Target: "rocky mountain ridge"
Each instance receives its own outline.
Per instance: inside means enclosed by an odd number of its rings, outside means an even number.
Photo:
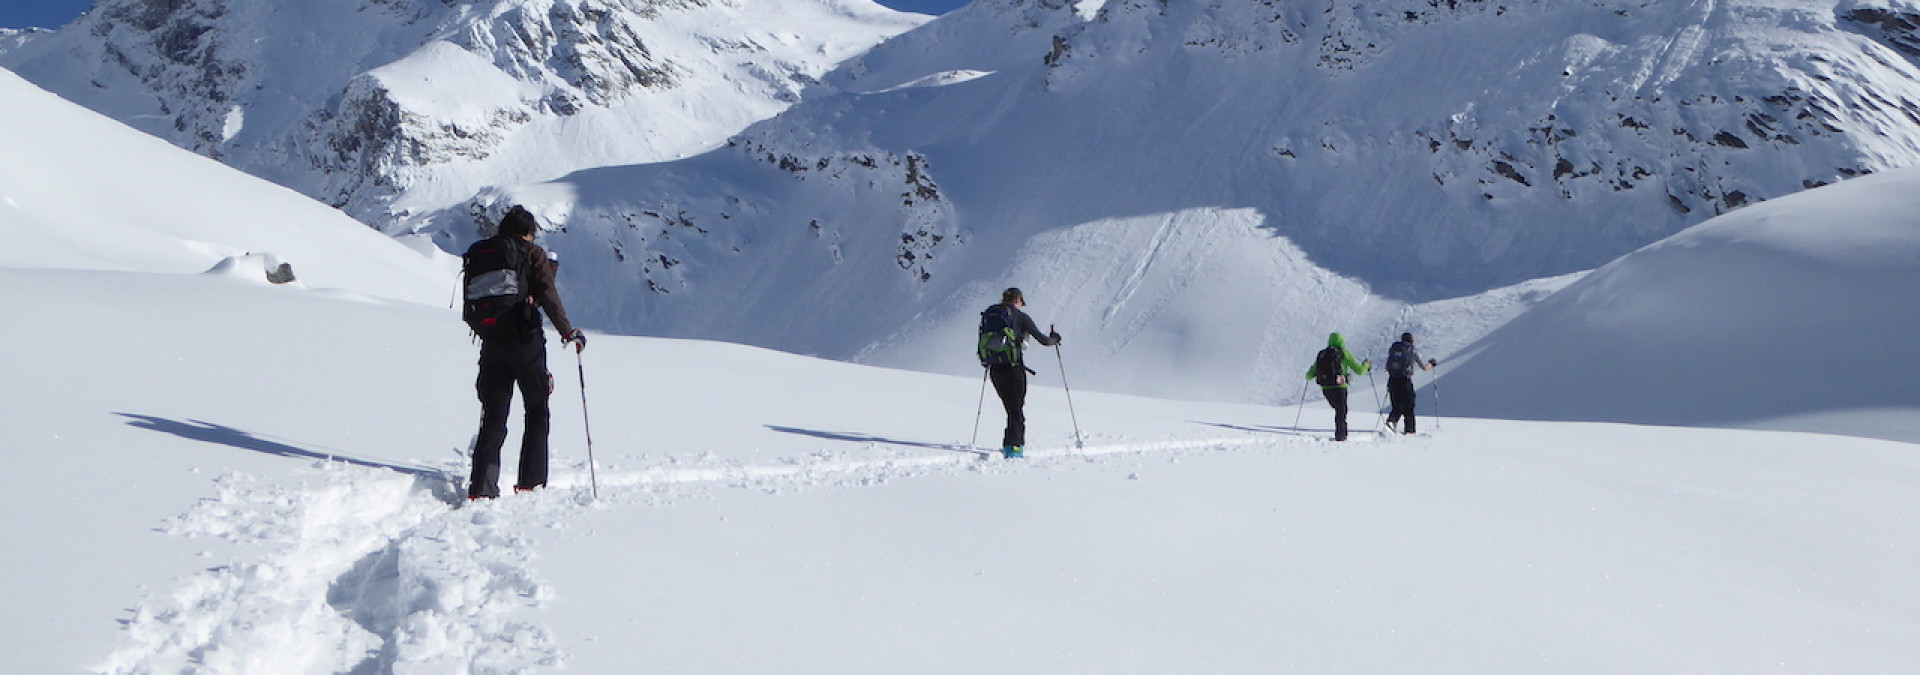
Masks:
[[[775,113],[839,61],[922,21],[860,0],[492,0],[367,0],[314,4],[250,0],[106,0],[61,32],[0,54],[0,63],[50,90],[189,149],[304,192],[392,234],[423,228],[420,215],[458,204],[488,186],[552,178],[583,168],[669,159],[711,148],[748,123]]]

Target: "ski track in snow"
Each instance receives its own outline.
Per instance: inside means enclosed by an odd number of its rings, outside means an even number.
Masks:
[[[126,621],[127,644],[95,668],[110,674],[309,672],[392,673],[520,673],[564,664],[552,634],[533,621],[533,612],[550,594],[537,575],[533,542],[516,528],[563,528],[571,516],[608,505],[653,505],[691,488],[744,488],[776,493],[816,487],[856,487],[947,471],[1011,471],[1053,468],[1109,456],[1275,447],[1333,447],[1323,436],[1285,427],[1244,428],[1245,436],[1137,442],[1111,438],[1084,448],[1031,449],[1026,460],[1003,461],[986,451],[955,445],[936,455],[879,443],[765,464],[726,462],[713,455],[634,470],[599,472],[600,501],[592,498],[583,466],[561,468],[545,492],[470,504],[463,501],[464,461],[448,462],[436,474],[418,475],[325,461],[297,485],[275,484],[237,472],[218,479],[215,494],[165,522],[162,532],[265,547],[266,553],[196,573],[168,592],[143,598]],[[1359,430],[1354,441],[1376,438]]]
[[[130,643],[97,668],[108,673],[250,673],[281,672],[504,673],[560,663],[551,639],[544,631],[515,617],[515,610],[536,604],[544,590],[532,574],[530,542],[508,531],[517,518],[527,517],[527,506],[449,510],[459,498],[450,481],[324,462],[316,486],[269,485],[239,473],[220,478],[217,494],[168,521],[162,530],[184,536],[215,536],[241,544],[265,544],[270,551],[254,560],[237,562],[200,572],[169,593],[143,600],[126,622]]]

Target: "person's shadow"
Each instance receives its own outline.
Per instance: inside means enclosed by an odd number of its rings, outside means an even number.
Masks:
[[[764,425],[769,429],[779,432],[801,435],[824,439],[866,444],[871,443],[933,449],[978,454],[982,451],[964,446],[892,439],[854,432],[836,432],[815,430],[773,425]]]
[[[113,414],[129,419],[128,426],[166,433],[192,440],[223,445],[270,455],[299,459],[336,461],[359,466],[388,470],[420,478],[440,480],[445,478],[441,471],[419,466],[399,464],[359,458],[337,453],[312,450],[258,436],[244,430],[199,420],[182,421],[140,414],[117,412]]]
[[[1279,426],[1270,426],[1266,425],[1250,426],[1229,423],[1209,422],[1194,420],[1189,420],[1190,423],[1238,431],[1253,433],[1264,433],[1288,435],[1305,435],[1319,433],[1330,433],[1334,431],[1331,427],[1326,429],[1307,427]]]

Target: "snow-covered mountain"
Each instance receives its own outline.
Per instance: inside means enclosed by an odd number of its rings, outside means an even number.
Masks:
[[[597,171],[484,196],[471,211],[531,202],[558,225],[553,246],[568,256],[586,322],[615,331],[724,339],[840,358],[955,373],[967,372],[974,315],[1009,284],[1024,287],[1041,322],[1058,323],[1090,387],[1141,393],[1274,402],[1300,395],[1294,373],[1331,330],[1346,330],[1370,355],[1410,328],[1443,355],[1579,273],[1723,212],[1846,177],[1920,162],[1920,71],[1911,60],[1911,4],[1868,1],[1329,2],[1064,3],[1047,0],[983,0],[889,41],[835,71],[802,104],[737,136],[728,148],[684,161]]]
[[[417,0],[279,9],[266,2],[108,3],[78,24],[0,57],[73,99],[402,231],[421,230],[457,250],[511,203],[528,203],[554,226],[546,242],[567,260],[563,284],[583,324],[616,332],[718,339],[877,364],[970,375],[974,314],[1008,285],[1026,288],[1036,316],[1070,336],[1063,350],[1088,388],[1190,398],[1275,402],[1303,395],[1295,374],[1329,331],[1343,331],[1370,357],[1407,329],[1444,357],[1589,270],[1720,213],[1825,183],[1920,162],[1920,69],[1915,66],[1920,7],[1909,0],[1719,0],[1203,2],[984,0],[881,42],[918,21],[859,3],[663,4],[520,0],[450,5]],[[707,153],[724,131],[805,99]]]
[[[162,138],[324,201],[393,234],[418,226],[415,216],[462,203],[487,186],[549,179],[583,168],[669,159],[710,149],[746,125],[785,108],[827,68],[926,18],[893,12],[865,0],[492,0],[358,0],[318,3],[265,0],[101,0],[89,13],[57,33],[0,54],[0,63],[49,90]]]
[[[1330,443],[1326,406],[1266,407],[1063,391],[1046,354],[1029,396],[1029,460],[981,459],[972,447],[1001,424],[978,380],[825,361],[719,342],[597,335],[579,360],[556,351],[552,483],[544,490],[471,505],[458,498],[474,421],[474,345],[444,298],[446,257],[424,257],[324,206],[122,127],[0,72],[0,296],[22,325],[0,333],[9,385],[0,391],[0,454],[12,479],[0,495],[0,644],[8,672],[200,673],[895,672],[1268,672],[1277,664],[1309,672],[1755,672],[1787,668],[1893,673],[1919,661],[1920,540],[1909,536],[1920,463],[1910,444],[1804,433],[1442,418],[1430,414],[1468,404],[1455,389],[1422,399],[1424,437],[1386,436],[1362,403],[1350,443]],[[1910,305],[1912,173],[1868,177],[1744,210],[1601,270],[1568,291],[1626,280],[1627,323],[1678,310],[1693,324],[1752,325],[1752,305],[1663,289],[1656,272],[1699,273],[1768,290],[1843,288],[1847,301],[1774,318],[1803,338],[1825,324],[1905,334],[1912,323],[1866,317]],[[1098,268],[1080,256],[1123,255],[1133,243],[1085,234],[1131,233],[1158,250],[1150,266],[1120,268],[1140,295],[1179,278],[1217,280],[1216,299],[1247,288],[1229,276],[1192,276],[1194,261],[1293,264],[1331,293],[1346,288],[1287,249],[1236,230],[1209,240],[1203,218],[1248,218],[1243,209],[1070,230],[1026,264]],[[1485,298],[1429,304],[1427,321],[1456,327],[1494,320]],[[1624,393],[1649,406],[1696,406],[1694,390],[1657,386]],[[1626,353],[1648,354],[1693,337],[1623,331]],[[265,253],[293,262],[301,283],[264,283]],[[1800,410],[1828,405],[1828,387],[1780,387]],[[1769,343],[1732,331],[1726,349],[1768,355]],[[1509,290],[1517,307],[1565,279]]]
[[[1794,429],[1920,441],[1920,388],[1905,344],[1920,331],[1913,290],[1920,287],[1920,169],[1906,169],[1842,182],[1724,215],[1605,266],[1468,348],[1469,358],[1445,379],[1449,409],[1467,415],[1524,419],[1597,420],[1651,424]]]

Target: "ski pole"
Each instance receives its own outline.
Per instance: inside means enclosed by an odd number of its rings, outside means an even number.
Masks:
[[[1062,376],[1063,389],[1065,390],[1070,413],[1074,429],[1076,448],[1083,449],[1084,447],[1080,430],[1077,423],[1077,415],[1074,410],[1071,398],[1071,390],[1067,383],[1066,372],[1058,341],[1054,345],[1056,352],[1056,356]],[[1050,324],[1049,333],[1056,333],[1054,326]]]
[[[1302,431],[1299,426],[1304,407],[1305,394],[1307,390],[1308,384],[1304,382],[1299,396],[1296,414],[1296,419],[1292,429],[1296,432]]]
[[[1440,397],[1437,382],[1437,362],[1429,361],[1430,365],[1434,373],[1430,376],[1430,385],[1433,389],[1434,405],[1434,429],[1437,434],[1440,428],[1440,422],[1439,403]]]
[[[1373,372],[1369,364],[1367,373],[1369,377],[1369,385],[1376,402],[1376,411],[1377,415],[1375,431],[1377,432],[1383,427],[1384,421],[1385,411],[1381,404],[1377,387],[1377,383],[1374,377]]]
[[[586,444],[589,457],[590,481],[593,498],[598,499],[597,484],[597,470],[593,452],[593,444],[587,407],[587,399],[584,378],[584,367],[581,352],[577,348],[576,356],[582,403],[583,421],[586,437]]]
[[[979,398],[976,410],[976,420],[969,446],[971,448],[977,448],[977,436],[984,403],[984,392],[986,387],[989,370],[983,365],[983,375]]]

